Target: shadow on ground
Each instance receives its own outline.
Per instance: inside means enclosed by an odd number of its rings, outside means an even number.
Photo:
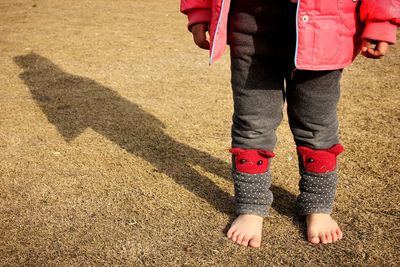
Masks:
[[[32,95],[50,123],[54,125],[67,142],[71,141],[82,133],[85,129],[90,128],[127,151],[151,163],[156,169],[172,178],[180,185],[204,199],[220,211],[232,215],[233,213],[233,199],[228,193],[223,191],[209,179],[196,171],[193,166],[200,166],[206,171],[230,180],[230,166],[219,159],[175,140],[164,132],[164,126],[162,122],[152,115],[142,109],[138,105],[127,100],[114,91],[88,78],[70,74],[65,72],[56,65],[46,58],[35,53],[14,57],[15,63],[22,68],[23,72],[19,76],[29,88]],[[276,200],[272,207],[283,215],[291,217],[295,214],[294,210],[295,196],[283,188],[271,186]]]

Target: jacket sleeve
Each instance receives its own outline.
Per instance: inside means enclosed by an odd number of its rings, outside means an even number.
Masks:
[[[365,23],[365,28],[362,35],[362,39],[366,39],[384,41],[391,43],[396,43],[396,35],[397,27],[400,26],[400,0],[363,0],[360,9],[360,16],[361,20]]]
[[[211,20],[212,0],[181,0],[180,11],[188,16],[188,27],[189,31],[190,29],[193,24],[202,22],[209,23]]]

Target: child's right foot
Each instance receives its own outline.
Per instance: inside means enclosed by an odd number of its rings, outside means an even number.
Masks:
[[[263,217],[255,215],[247,214],[241,214],[234,220],[230,228],[227,233],[227,237],[233,241],[241,245],[253,247],[260,247],[261,244],[262,230]]]

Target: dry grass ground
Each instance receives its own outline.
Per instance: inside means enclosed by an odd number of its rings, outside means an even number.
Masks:
[[[340,106],[341,138],[347,152],[340,158],[341,174],[334,214],[344,231],[346,237],[339,243],[326,246],[312,246],[305,239],[303,222],[296,217],[294,208],[298,179],[295,150],[286,119],[279,129],[279,142],[273,167],[275,200],[270,218],[265,223],[262,249],[251,249],[238,246],[228,241],[224,233],[232,218],[232,186],[229,167],[230,121],[232,103],[229,82],[229,60],[227,55],[213,67],[207,67],[207,53],[195,48],[185,27],[186,18],[178,12],[180,1],[114,0],[53,1],[49,0],[1,0],[0,8],[0,266],[290,266],[399,266],[399,215],[400,139],[399,46],[392,46],[390,55],[379,61],[360,59],[345,72]]]

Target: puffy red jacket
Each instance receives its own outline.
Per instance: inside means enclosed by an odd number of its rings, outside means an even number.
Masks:
[[[296,68],[310,70],[326,70],[343,68],[351,63],[359,52],[361,38],[384,41],[395,44],[397,28],[400,24],[400,0],[298,0],[297,13],[297,40],[295,58]],[[181,11],[188,16],[189,26],[201,22],[210,23],[210,64],[214,63],[223,53],[226,47],[228,14],[231,0],[181,0]]]

